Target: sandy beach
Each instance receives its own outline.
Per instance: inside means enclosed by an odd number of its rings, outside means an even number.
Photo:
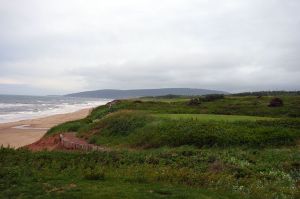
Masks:
[[[37,119],[26,120],[15,122],[6,123],[0,124],[0,146],[2,145],[6,147],[9,146],[14,148],[18,148],[32,143],[37,141],[46,133],[48,129],[58,124],[74,120],[81,119],[85,117],[90,113],[91,109],[84,109],[72,113],[60,114],[55,115]]]

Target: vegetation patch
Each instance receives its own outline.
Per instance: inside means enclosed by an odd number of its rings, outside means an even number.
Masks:
[[[92,180],[104,180],[105,178],[105,174],[103,169],[98,167],[92,169],[90,168],[85,169],[84,173],[83,174],[85,179]]]
[[[283,101],[279,98],[273,98],[270,102],[268,106],[271,107],[279,107],[283,106]]]
[[[263,147],[268,146],[295,145],[298,138],[300,138],[300,134],[299,129],[291,127],[287,128],[281,125],[271,121],[250,122],[248,121],[226,122],[217,121],[201,121],[185,119],[173,121],[175,120],[164,119],[159,122],[151,123],[140,129],[136,133],[131,136],[132,144],[133,146],[146,147],[146,148],[153,147],[170,146],[175,147],[185,145],[191,145],[199,147],[209,147],[216,146],[220,147],[239,146]]]
[[[253,93],[249,95],[239,94],[214,98],[205,100],[206,96],[170,96],[152,97],[130,100],[120,100],[95,108],[87,118],[80,120],[59,125],[49,130],[48,135],[54,135],[61,132],[74,131],[77,135],[95,144],[104,145],[111,149],[106,152],[40,152],[34,153],[22,150],[0,149],[0,198],[28,198],[33,196],[47,198],[75,198],[79,195],[83,195],[88,198],[230,198],[264,199],[269,198],[288,199],[299,198],[300,170],[299,142],[300,138],[300,98],[298,93],[270,93]],[[284,106],[268,107],[269,103],[274,98],[273,94],[284,102]],[[200,101],[195,105],[188,105],[192,98]]]
[[[157,116],[165,118],[175,119],[179,120],[182,119],[193,119],[201,121],[232,121],[230,122],[239,121],[249,121],[268,120],[276,120],[276,118],[265,117],[251,116],[232,115],[228,115],[210,114],[157,114]]]
[[[103,135],[110,136],[124,136],[129,135],[132,131],[136,129],[144,126],[147,122],[151,121],[151,116],[148,114],[138,111],[123,110],[108,115],[94,125],[94,129],[99,129],[101,134]]]
[[[299,151],[295,148],[248,149],[237,147],[222,149],[215,148],[199,149],[185,146],[178,148],[163,148],[145,151],[129,151],[84,153],[56,152],[33,152],[22,150],[0,149],[0,198],[77,198],[83,195],[87,198],[97,198],[101,197],[110,198],[159,198],[163,196],[170,198],[211,198],[216,199],[253,198],[257,199],[274,198],[297,198],[298,193],[296,186],[299,181],[300,163]]]

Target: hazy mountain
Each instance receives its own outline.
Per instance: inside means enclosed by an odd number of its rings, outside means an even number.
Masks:
[[[171,94],[174,95],[186,95],[190,96],[197,95],[218,94],[227,94],[227,92],[221,91],[202,89],[180,88],[162,88],[160,89],[146,89],[124,90],[119,90],[109,89],[90,91],[69,94],[65,96],[74,97],[85,97],[100,98],[121,99],[128,98],[132,98],[148,96],[159,96]]]

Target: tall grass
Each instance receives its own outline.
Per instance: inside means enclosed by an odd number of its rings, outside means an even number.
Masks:
[[[162,198],[162,195],[155,196],[151,192],[155,191],[167,194],[166,198],[193,198],[206,197],[214,199],[219,198],[253,198],[257,199],[274,198],[297,198],[297,191],[296,184],[299,179],[299,155],[296,148],[269,149],[246,149],[237,147],[222,149],[215,148],[199,149],[185,146],[180,148],[163,148],[155,150],[141,151],[97,152],[84,154],[80,153],[60,152],[40,152],[34,153],[22,150],[0,149],[0,198],[78,198],[82,197],[89,198],[144,198]],[[175,191],[186,189],[181,195]],[[200,191],[208,188],[212,191]],[[162,189],[157,189],[154,183]]]

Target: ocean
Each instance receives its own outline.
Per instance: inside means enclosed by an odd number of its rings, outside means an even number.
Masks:
[[[0,123],[12,122],[21,120],[38,118],[57,114],[68,113],[77,111],[81,109],[88,108],[96,107],[105,104],[110,101],[110,99],[90,98],[80,98],[57,96],[24,96],[4,95],[0,95]]]

